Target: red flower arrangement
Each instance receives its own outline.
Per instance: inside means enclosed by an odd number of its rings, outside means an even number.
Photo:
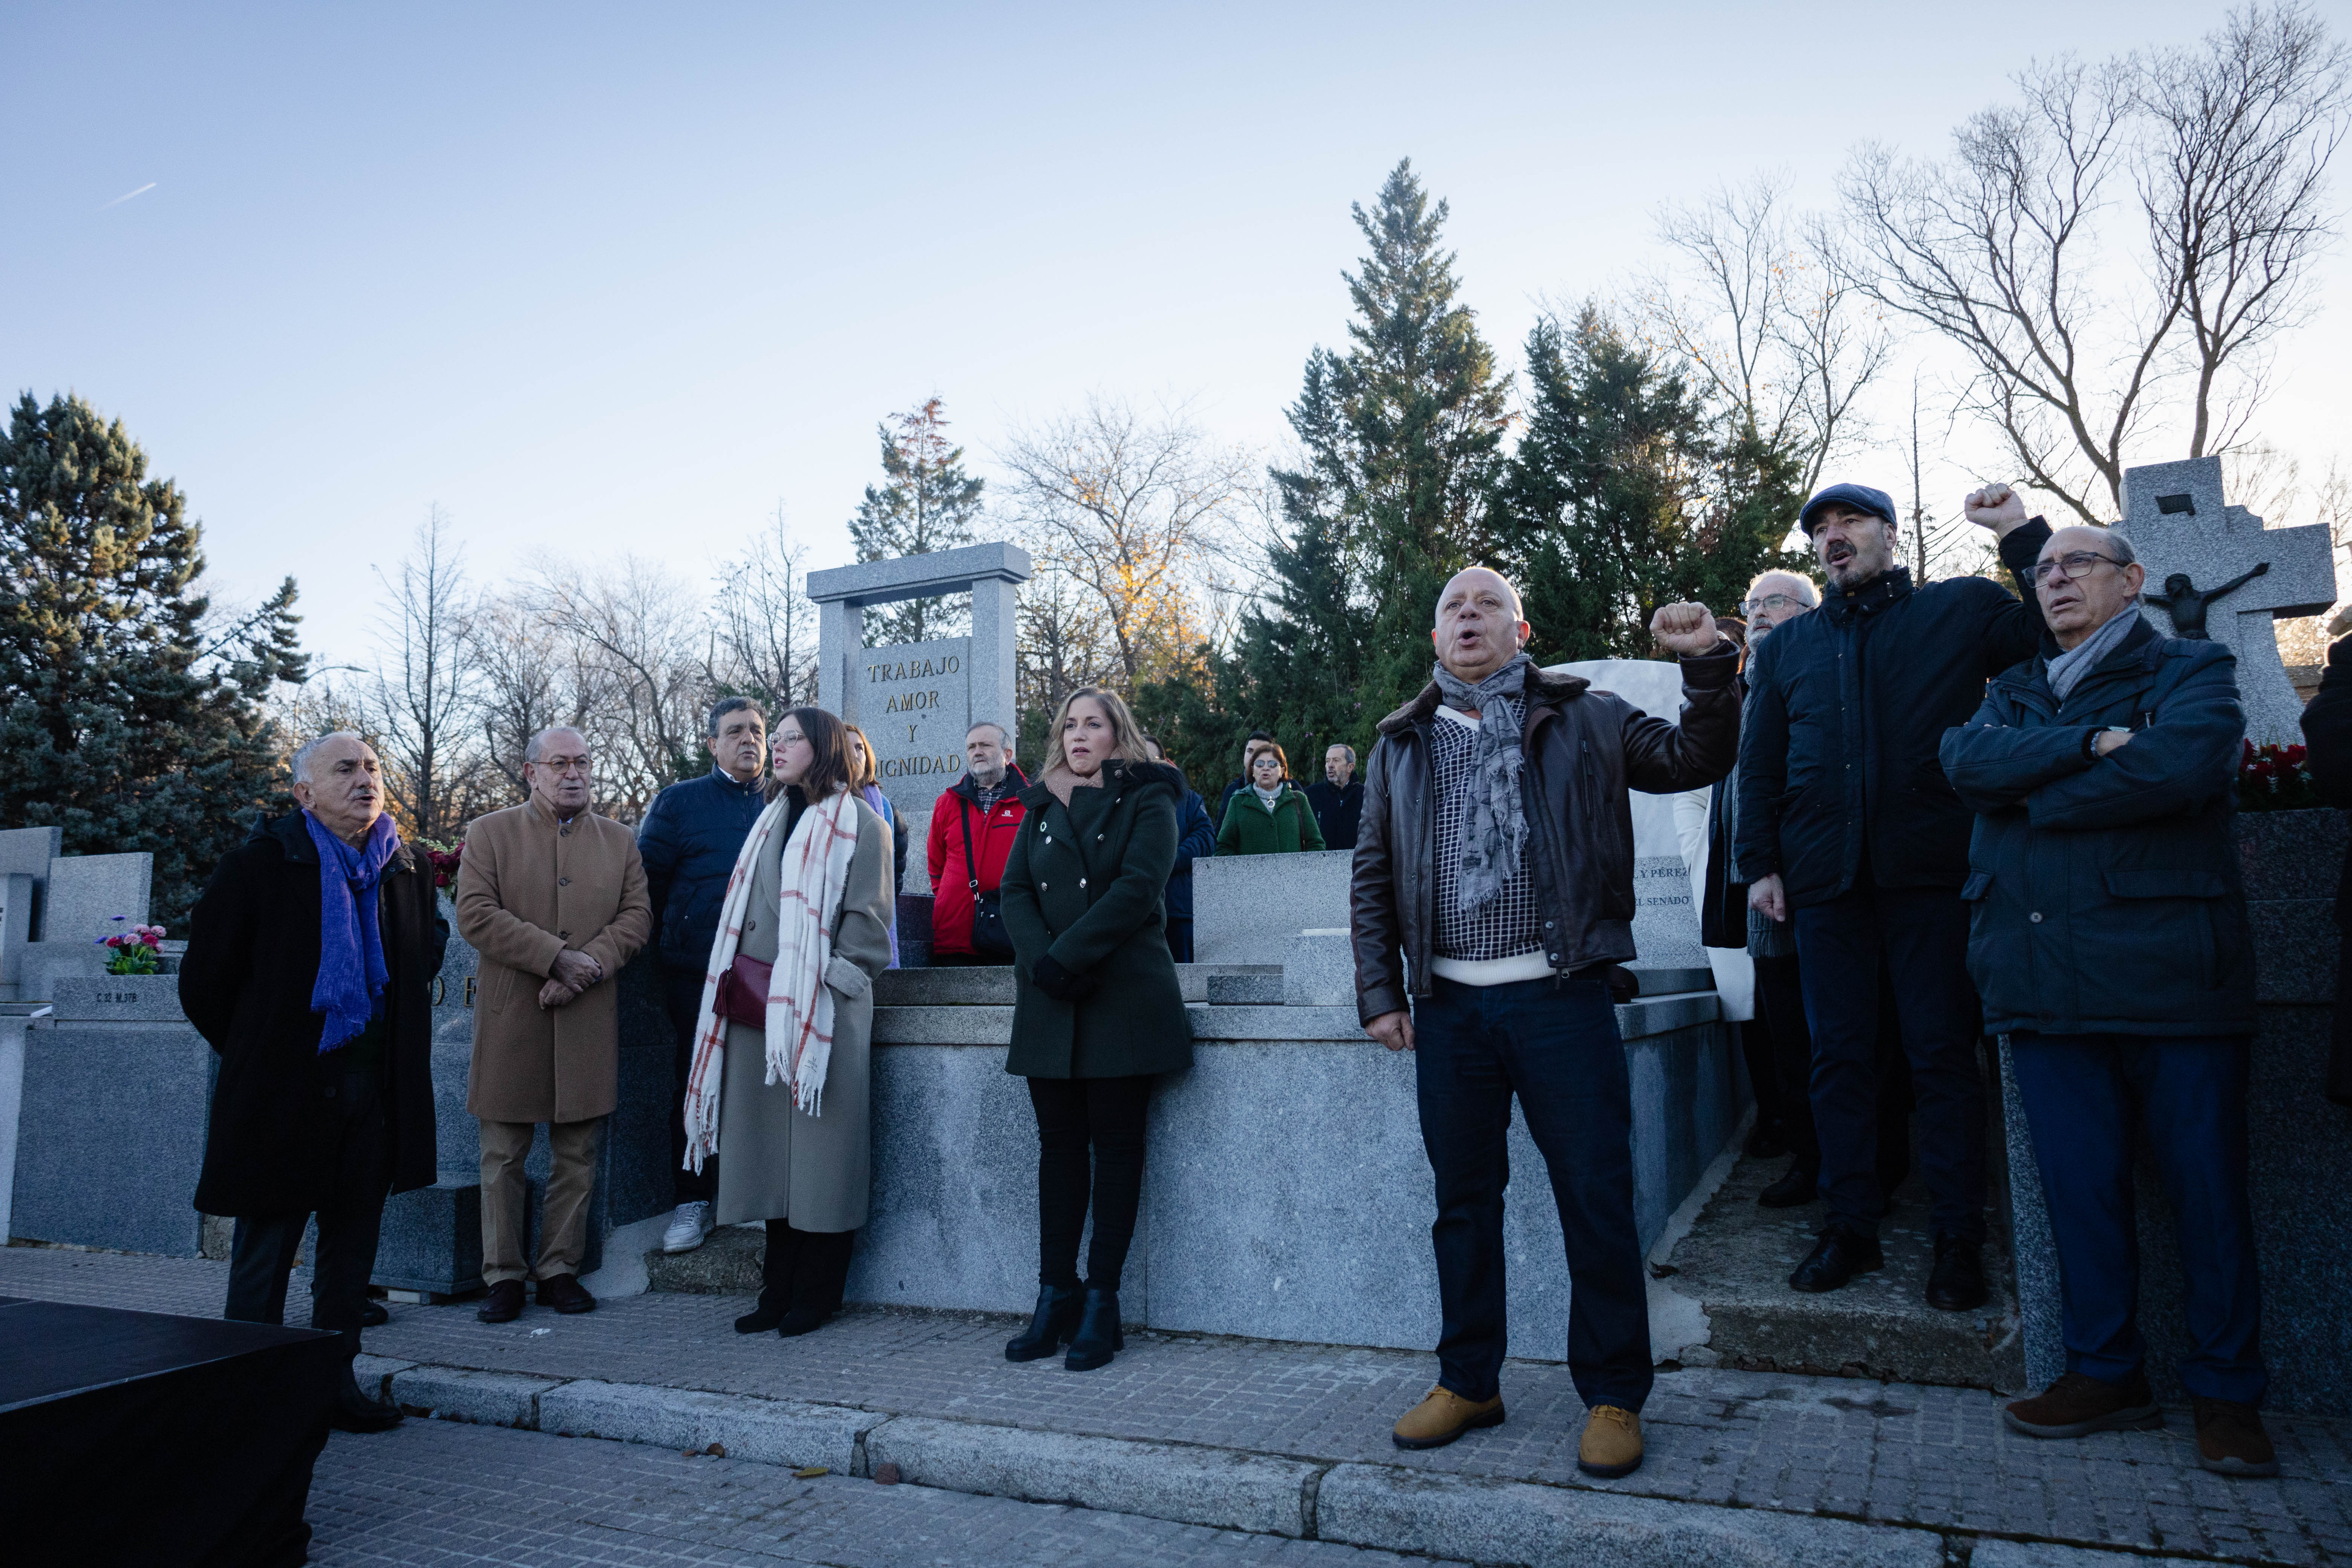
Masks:
[[[2247,741],[2243,745],[2238,783],[2241,811],[2269,811],[2315,807],[2322,805],[2306,763],[2306,749],[2303,744],[2257,746]]]
[[[464,846],[464,840],[421,840],[431,867],[436,889],[446,889],[454,886],[459,871]]]
[[[160,973],[160,944],[167,931],[162,925],[131,925],[127,931],[93,940],[94,943],[111,950],[105,971],[111,975],[154,974]],[[127,917],[119,915],[111,918],[117,923],[125,921]]]

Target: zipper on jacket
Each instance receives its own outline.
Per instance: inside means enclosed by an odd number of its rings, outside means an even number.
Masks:
[[[1594,800],[1597,794],[1595,769],[1589,741],[1580,737],[1580,768],[1583,782],[1582,805],[1587,824],[1590,827],[1595,820]]]

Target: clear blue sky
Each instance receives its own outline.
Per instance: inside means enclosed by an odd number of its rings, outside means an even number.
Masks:
[[[2032,54],[2189,41],[2220,20],[2221,5],[2109,0],[1939,7],[1886,5],[1026,6],[117,5],[16,1],[0,11],[0,206],[10,221],[0,259],[0,391],[74,389],[125,423],[203,519],[217,590],[249,596],[290,572],[301,581],[310,643],[341,658],[362,652],[374,563],[393,563],[433,500],[454,514],[478,575],[492,580],[549,557],[655,556],[698,581],[781,500],[820,566],[848,558],[843,523],[875,469],[875,421],[938,391],[979,461],[1008,425],[1074,405],[1089,391],[1182,398],[1219,435],[1270,448],[1310,347],[1340,341],[1358,239],[1347,213],[1405,154],[1447,200],[1467,299],[1511,362],[1538,300],[1608,291],[1653,256],[1653,210],[1763,166],[1786,167],[1804,201],[1823,203],[1847,148],[1869,135],[1931,153]],[[2323,468],[2352,416],[2352,266],[2326,263],[2321,319],[2282,354],[2273,437]]]

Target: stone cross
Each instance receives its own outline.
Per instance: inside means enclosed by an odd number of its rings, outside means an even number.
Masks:
[[[2332,541],[2324,524],[2268,530],[2244,508],[2224,503],[2220,458],[2207,458],[2126,468],[2124,478],[2125,519],[2119,525],[2146,571],[2147,595],[2166,595],[2169,577],[2186,576],[2198,595],[2238,583],[2206,608],[2204,634],[2232,650],[2249,739],[2258,744],[2299,742],[2302,705],[2279,655],[2273,619],[2324,613],[2336,599]],[[2161,634],[2181,635],[2166,610],[2158,605],[2142,611]]]
[[[991,720],[1014,733],[1016,586],[1032,575],[1032,558],[1016,544],[992,542],[810,573],[806,590],[819,609],[819,706],[862,728],[874,747],[880,788],[919,843],[934,800],[962,773],[964,737],[971,724]],[[971,636],[873,648],[861,647],[863,608],[871,605],[968,591],[973,595]],[[909,877],[916,879],[923,857],[909,856]]]

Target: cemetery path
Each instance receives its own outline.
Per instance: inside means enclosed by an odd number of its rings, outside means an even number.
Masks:
[[[393,1392],[453,1388],[446,1367],[503,1374],[467,1385],[496,1394],[484,1419],[535,1424],[541,1401],[560,1386],[667,1411],[646,1431],[675,1431],[678,1409],[765,1411],[777,1422],[833,1426],[845,1454],[886,1453],[894,1429],[1034,1452],[1042,1442],[1064,1442],[1073,1473],[1105,1453],[1166,1468],[1171,1456],[1231,1463],[1234,1477],[1310,1475],[1302,1500],[1308,1527],[1361,1543],[1490,1561],[1550,1561],[1548,1549],[1478,1550],[1480,1528],[1509,1535],[1507,1521],[1602,1517],[1654,1532],[1678,1519],[1748,1534],[1802,1530],[1853,1532],[1852,1539],[1786,1543],[1810,1562],[2002,1563],[2001,1537],[2032,1545],[2032,1561],[2063,1561],[2056,1544],[2240,1562],[2352,1565],[2352,1418],[2270,1417],[2285,1473],[2278,1481],[2229,1482],[2196,1468],[2187,1413],[2172,1412],[2166,1429],[2043,1444],[2005,1431],[1998,1395],[1974,1389],[1696,1367],[1662,1373],[1644,1415],[1649,1457],[1632,1478],[1595,1483],[1573,1468],[1583,1409],[1561,1364],[1513,1361],[1504,1373],[1509,1422],[1430,1454],[1402,1455],[1388,1442],[1389,1425],[1430,1385],[1433,1362],[1417,1353],[1136,1332],[1109,1369],[1074,1375],[1051,1360],[1015,1367],[1001,1356],[1013,1320],[980,1314],[856,1310],[799,1341],[732,1333],[744,1297],[651,1294],[606,1301],[595,1313],[569,1319],[534,1307],[513,1325],[480,1325],[470,1306],[391,1305],[392,1322],[367,1334],[369,1377],[396,1373]],[[16,1247],[0,1252],[0,1293],[166,1311],[216,1312],[226,1266],[203,1261]],[[1469,1522],[1431,1522],[1447,1506]]]

